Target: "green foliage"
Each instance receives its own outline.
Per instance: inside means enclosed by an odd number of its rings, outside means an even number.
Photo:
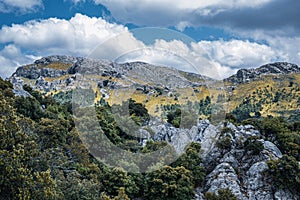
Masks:
[[[160,149],[161,148],[165,147],[167,144],[167,142],[163,141],[162,142],[150,140],[148,140],[146,144],[142,150],[142,153],[148,153],[156,151]]]
[[[274,180],[275,185],[281,188],[296,190],[299,194],[300,190],[300,167],[298,162],[294,157],[286,155],[283,155],[283,157],[277,160],[271,160],[267,162],[269,168],[267,172]]]
[[[233,130],[230,128],[225,126],[225,128],[224,126],[221,130],[221,135],[223,135],[227,133],[233,133]]]
[[[181,119],[181,110],[179,106],[178,109],[177,107],[174,111],[170,111],[167,115],[167,122],[171,124],[175,127],[178,128],[180,127]]]
[[[264,148],[264,147],[262,143],[263,142],[258,141],[259,138],[257,136],[253,136],[248,138],[247,139],[244,143],[244,148],[246,151],[250,151],[253,155],[258,155]]]
[[[0,199],[31,199],[35,200],[44,199],[84,199],[138,199],[192,199],[194,195],[194,187],[200,186],[205,178],[205,172],[199,155],[201,147],[199,143],[192,143],[180,157],[177,161],[156,171],[142,174],[128,173],[121,168],[109,168],[89,154],[98,151],[100,144],[107,148],[99,153],[105,155],[110,148],[111,143],[103,144],[104,135],[115,145],[123,149],[137,153],[148,153],[170,146],[165,142],[149,141],[143,148],[133,132],[142,125],[146,125],[149,121],[150,117],[144,106],[132,100],[125,101],[122,106],[127,109],[127,117],[121,117],[118,123],[112,108],[105,102],[95,107],[98,120],[96,129],[88,113],[84,117],[82,124],[87,130],[93,130],[87,138],[93,142],[93,146],[87,150],[82,140],[85,133],[77,132],[72,121],[72,107],[68,99],[71,93],[57,95],[56,100],[51,97],[47,97],[25,85],[24,89],[30,93],[32,97],[14,97],[12,90],[12,85],[8,82],[0,79],[0,195]],[[267,118],[262,120],[252,119],[247,121],[259,129],[265,138],[275,143],[285,155],[281,159],[269,161],[269,174],[280,187],[284,186],[294,190],[299,189],[299,148],[300,144],[299,123],[289,124],[279,118]],[[187,105],[166,105],[162,110],[168,113],[167,117],[169,122],[178,127],[189,127],[197,118],[189,111],[196,110],[205,115],[210,113],[211,98],[207,98],[198,103],[201,105],[188,103]],[[257,138],[250,138],[243,143],[245,149],[256,154],[260,152],[262,147]],[[227,134],[232,130],[224,128],[222,131],[223,135],[217,145],[222,151],[231,149],[231,139]],[[206,199],[237,199],[227,190],[219,190],[218,194],[206,194]],[[123,160],[117,160],[120,166],[135,168],[139,166]],[[146,166],[150,169],[159,168],[161,164],[154,166]],[[78,112],[90,113],[84,108]],[[163,155],[166,160],[171,155]],[[235,121],[233,114],[229,118]],[[224,96],[219,96],[220,101]]]
[[[132,197],[139,193],[139,188],[138,188],[133,180],[132,176],[131,176],[125,171],[121,168],[114,168],[112,169],[107,169],[107,170],[104,175],[102,180],[101,181],[107,193],[114,196],[118,195],[118,191],[122,188],[125,188],[125,190],[128,195]]]
[[[170,105],[165,105],[163,108],[163,110],[167,111],[167,122],[173,125],[174,127],[179,128],[190,128],[195,125],[197,124],[198,114],[199,113],[196,113],[194,108],[192,107],[191,102],[189,102],[185,105],[180,105],[176,104]]]
[[[278,118],[268,117],[270,118],[265,118],[257,120],[252,119],[244,121],[243,123],[251,124],[255,126],[267,139],[275,143],[281,151],[283,153],[292,156],[298,160],[299,162],[300,160],[300,132],[298,128],[298,123],[290,124],[290,125],[282,118]]]
[[[149,121],[150,119],[150,115],[149,115],[147,110],[143,104],[135,102],[134,100],[130,98],[128,101],[128,105],[130,117],[131,115],[133,119],[138,125],[146,125]]]
[[[223,136],[216,142],[216,145],[219,149],[227,151],[231,150],[231,137],[227,135]]]
[[[183,167],[179,167],[173,168],[169,166],[166,166],[161,169],[147,174],[146,178],[147,184],[146,195],[148,199],[165,200],[172,200],[176,199],[181,200],[192,199],[194,195],[193,189],[192,176],[191,172]]]
[[[205,198],[208,200],[237,200],[237,198],[234,194],[233,195],[229,189],[219,189],[218,192],[218,194],[208,192],[205,194]]]
[[[186,150],[172,165],[173,167],[177,167],[181,166],[190,171],[192,175],[192,180],[195,187],[196,187],[200,186],[204,179],[206,174],[204,167],[201,166],[202,162],[202,159],[200,158],[201,144],[199,143],[191,143],[189,147]]]
[[[17,110],[17,112],[36,121],[41,119],[44,115],[44,111],[42,110],[41,106],[37,100],[33,98],[29,97],[16,97],[15,100],[14,106]]]
[[[66,120],[56,120],[44,118],[42,118],[38,126],[37,127],[37,134],[39,135],[39,139],[38,141],[43,149],[46,148],[53,148],[59,146],[57,145],[62,145],[66,143],[66,141],[68,133],[69,126],[70,126]]]

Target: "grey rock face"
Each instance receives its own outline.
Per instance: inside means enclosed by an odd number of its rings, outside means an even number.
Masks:
[[[273,63],[265,65],[264,65],[256,69],[241,69],[234,75],[226,79],[225,80],[235,84],[246,83],[258,78],[262,75],[275,74],[283,74],[300,73],[300,67],[294,64],[289,63],[285,62],[275,62],[277,63]]]
[[[13,92],[14,92],[16,96],[22,96],[26,97],[31,96],[28,92],[23,89],[24,82],[21,78],[17,77],[12,77],[8,80],[12,83],[14,87]]]
[[[265,141],[263,142],[265,151],[269,151],[268,152],[274,156],[272,157],[280,158],[282,157],[282,153],[281,152],[277,147],[276,145],[269,141]]]
[[[299,200],[299,197],[294,196],[296,195],[291,194],[291,192],[284,190],[279,190],[275,192],[274,199],[277,200]]]
[[[219,189],[224,189],[229,188],[232,193],[240,199],[243,199],[243,195],[241,191],[240,184],[240,182],[237,175],[232,167],[227,163],[222,163],[216,166],[216,167],[207,177],[208,180],[206,184],[209,188],[207,191],[217,193]]]
[[[251,199],[272,199],[272,196],[271,185],[265,183],[264,178],[262,173],[267,169],[268,169],[268,167],[266,163],[262,161],[263,162],[258,162],[251,166],[249,170],[246,173],[245,186],[246,184],[248,198]]]
[[[99,77],[101,78],[89,78],[89,81],[102,82],[99,86],[103,87],[106,80],[113,78],[121,79],[124,81],[116,82],[109,82],[110,89],[123,88],[143,88],[143,91],[148,89],[150,90],[153,86],[161,88],[167,88],[165,92],[171,92],[176,88],[182,88],[195,87],[203,84],[209,78],[196,74],[188,73],[184,73],[178,70],[166,67],[153,65],[141,62],[137,62],[121,64],[116,63],[106,60],[99,60],[87,58],[67,56],[50,56],[39,59],[33,63],[33,64],[19,67],[11,77],[15,77],[24,78],[37,81],[40,77],[47,78],[48,86],[44,83],[32,85],[33,89],[39,89],[43,88],[46,92],[62,90],[69,90],[75,87],[76,84],[84,87],[86,81],[80,82],[80,80],[85,80],[83,75],[90,75]],[[70,66],[63,69],[52,68],[47,65],[53,64],[67,64]],[[72,77],[82,77],[83,79],[78,78],[77,80],[69,78]],[[192,77],[189,81],[187,78],[188,76]]]
[[[43,65],[47,65],[54,62],[59,62],[69,64],[77,62],[78,58],[72,56],[60,55],[54,55],[52,56],[44,57],[40,59],[35,61],[34,63],[38,65],[39,64]]]
[[[200,142],[202,146],[203,154],[207,154],[211,149],[215,141],[216,136],[220,133],[219,132],[216,127],[210,124],[208,120],[200,120],[197,126],[194,126],[190,129],[175,128],[169,124],[163,124],[150,126],[154,133],[153,139],[157,141],[162,141],[162,140],[166,141],[172,145],[175,149],[177,153],[181,154],[184,150],[186,146],[192,142]]]
[[[241,200],[264,199],[268,200],[275,199],[298,199],[297,194],[292,194],[288,191],[282,190],[275,191],[272,183],[272,179],[263,173],[268,169],[267,160],[279,158],[283,155],[278,148],[272,142],[259,139],[264,148],[258,155],[254,155],[250,152],[244,150],[243,143],[248,138],[254,136],[261,136],[259,131],[255,130],[253,126],[249,125],[235,127],[232,123],[227,123],[227,126],[231,131],[224,133],[230,136],[232,144],[231,149],[223,152],[215,146],[216,142],[221,136],[220,131],[222,126],[215,126],[206,120],[202,120],[195,126],[190,129],[180,129],[164,124],[152,124],[151,128],[154,133],[153,140],[164,140],[174,147],[178,153],[182,153],[185,147],[191,142],[197,142],[201,143],[202,149],[202,156],[204,165],[210,172],[205,181],[202,187],[195,190],[196,194],[194,199],[204,199],[204,193],[209,192],[218,193],[218,190],[227,188]]]

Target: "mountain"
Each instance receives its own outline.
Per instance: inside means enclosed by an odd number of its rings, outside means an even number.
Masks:
[[[268,199],[300,199],[300,153],[300,121],[299,117],[300,75],[297,66],[287,63],[276,63],[249,70],[243,78],[237,74],[222,81],[216,81],[207,77],[161,66],[156,66],[141,62],[119,64],[108,61],[66,56],[49,56],[38,60],[29,65],[19,67],[7,81],[0,80],[0,111],[2,115],[0,122],[0,199],[172,199],[194,199],[201,200],[224,199],[237,200]],[[90,97],[92,104],[80,106],[80,101]],[[81,95],[72,100],[78,91]],[[161,162],[152,164],[157,158]]]
[[[131,98],[145,105],[151,115],[166,118],[166,107],[177,104],[185,105],[191,102],[197,107],[196,103],[209,97],[209,101],[216,106],[212,108],[207,105],[203,102],[201,108],[204,112],[199,112],[201,118],[207,118],[214,108],[215,113],[228,112],[232,112],[239,121],[252,117],[282,116],[291,121],[297,121],[299,114],[300,101],[299,97],[300,79],[300,67],[294,64],[283,62],[272,63],[253,69],[242,69],[232,76],[221,81],[217,81],[201,75],[181,71],[171,68],[163,66],[157,66],[142,62],[136,62],[120,64],[105,60],[98,60],[80,57],[64,56],[48,56],[40,59],[29,65],[19,67],[16,71],[9,79],[13,84],[17,95],[28,95],[23,89],[23,85],[27,84],[39,91],[47,95],[51,95],[59,101],[71,101],[71,96],[68,92],[79,86],[85,88],[89,87],[93,89],[95,93],[95,103],[106,101],[111,105],[116,104],[121,104],[123,100]],[[226,115],[218,114],[214,114],[221,117]]]
[[[262,66],[258,68],[246,69],[241,69],[235,74],[224,80],[234,84],[238,84],[250,82],[258,79],[263,76],[270,75],[284,75],[296,73],[300,73],[300,67],[297,65],[285,62],[278,62],[274,63],[268,64]]]
[[[231,112],[239,119],[243,120],[252,117],[280,116],[292,121],[299,121],[300,105],[300,67],[294,64],[283,62],[268,64],[255,69],[241,69],[234,75],[224,80],[224,85],[225,83],[228,92],[230,108]]]
[[[13,83],[16,95],[26,95],[26,93],[22,88],[24,84],[28,84],[34,89],[42,92],[46,94],[59,95],[58,93],[63,93],[74,89],[79,83],[82,88],[88,81],[96,94],[95,102],[99,101],[103,98],[111,104],[115,103],[119,103],[131,97],[139,102],[145,103],[150,113],[154,114],[157,104],[175,104],[177,98],[182,103],[191,100],[196,101],[196,96],[203,95],[199,93],[194,97],[191,95],[196,91],[202,90],[206,83],[213,80],[209,78],[201,75],[181,71],[172,68],[161,66],[156,66],[142,62],[138,62],[119,64],[104,60],[97,60],[79,57],[63,56],[49,56],[36,61],[32,64],[19,67],[13,75],[8,79]],[[178,95],[191,97],[191,99],[178,97]]]

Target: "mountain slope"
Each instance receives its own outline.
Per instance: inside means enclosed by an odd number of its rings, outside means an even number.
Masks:
[[[209,97],[212,104],[221,104],[228,112],[232,112],[240,121],[250,117],[269,116],[282,116],[292,121],[296,121],[299,114],[300,101],[299,97],[300,79],[300,67],[294,64],[284,62],[280,62],[268,64],[255,69],[241,69],[235,74],[228,78],[224,79],[222,83],[201,75],[184,72],[172,68],[161,66],[157,66],[142,62],[138,62],[119,64],[106,60],[97,60],[79,57],[63,56],[50,56],[39,59],[30,65],[19,67],[9,80],[15,85],[15,93],[18,95],[28,95],[22,88],[24,84],[29,84],[36,90],[40,91],[48,95],[55,95],[57,99],[62,98],[70,91],[77,87],[91,87],[95,93],[95,103],[105,100],[111,105],[116,104],[121,104],[123,100],[131,98],[145,105],[151,115],[158,116],[165,116],[165,106],[180,104],[184,105],[191,102],[197,107],[196,103]],[[199,114],[202,118],[207,116],[212,111],[206,112],[199,111]]]

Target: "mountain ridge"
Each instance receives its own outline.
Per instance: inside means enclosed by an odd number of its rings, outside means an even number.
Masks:
[[[132,70],[133,67],[144,66],[149,66],[159,68],[170,69],[182,72],[196,76],[200,76],[205,79],[209,79],[211,78],[202,75],[189,72],[185,72],[174,68],[163,66],[154,65],[144,62],[139,61],[133,62],[129,62],[120,64],[104,59],[94,59],[82,57],[78,57],[63,55],[51,55],[35,60],[33,64],[26,65],[18,67],[16,71],[12,76],[25,76],[25,78],[38,78],[37,76],[51,77],[55,77],[67,74],[74,74],[80,70],[80,67],[88,65],[102,67],[104,70],[103,74],[108,72],[106,75],[111,75],[107,69],[119,76],[120,76],[120,73],[124,73],[124,70]],[[227,81],[232,83],[237,84],[245,83],[258,78],[263,75],[276,75],[283,74],[300,73],[300,67],[296,64],[291,63],[287,62],[273,62],[260,66],[256,68],[244,68],[240,69],[234,74],[228,77],[223,79],[223,81]],[[46,67],[56,63],[61,63],[66,64],[61,68],[56,68],[56,73],[47,73],[46,69],[50,69],[55,66]],[[28,71],[34,75],[28,75],[24,74],[24,70],[32,69],[36,65],[40,70],[40,74],[36,74],[35,70]],[[109,69],[107,66],[113,67]],[[119,74],[116,73],[117,70]]]
[[[270,63],[253,69],[241,69],[235,74],[221,81],[218,81],[202,75],[181,71],[170,67],[152,65],[144,62],[135,62],[119,64],[108,60],[100,60],[81,57],[65,56],[53,56],[43,57],[32,64],[19,67],[9,80],[14,86],[14,91],[17,96],[26,96],[30,95],[22,88],[25,84],[29,85],[35,90],[41,91],[47,95],[58,95],[60,99],[66,95],[62,94],[72,90],[79,86],[92,87],[95,93],[95,103],[105,100],[111,105],[122,103],[122,99],[132,98],[139,103],[143,103],[152,115],[161,116],[164,111],[164,106],[189,103],[204,100],[209,96],[212,104],[224,103],[231,111],[236,110],[236,113],[243,113],[240,109],[247,110],[246,116],[248,117],[254,113],[265,116],[270,115],[282,115],[281,113],[291,112],[294,117],[299,113],[297,95],[299,95],[300,74],[300,70],[299,66],[291,63],[283,62]],[[85,84],[92,81],[94,85]],[[205,111],[205,115],[211,112]],[[248,99],[248,103],[244,102]],[[291,102],[294,106],[290,106]]]
[[[274,62],[276,63],[271,63],[263,65],[257,68],[243,69],[239,69],[236,74],[235,74],[223,80],[226,81],[237,84],[244,83],[254,80],[258,78],[262,75],[273,75],[297,73],[300,73],[300,68],[298,65],[286,62]]]

